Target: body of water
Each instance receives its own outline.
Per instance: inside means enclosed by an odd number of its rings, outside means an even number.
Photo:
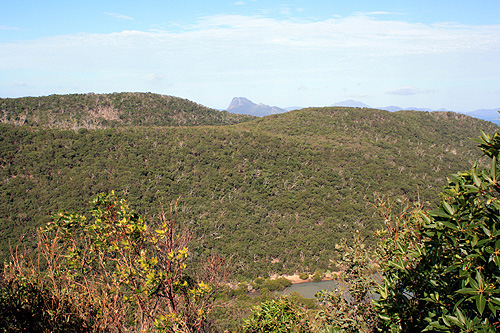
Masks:
[[[333,291],[338,286],[339,282],[335,280],[331,280],[329,281],[313,282],[309,282],[294,284],[284,290],[284,293],[288,295],[293,292],[297,292],[302,296],[306,298],[313,298],[316,293],[321,290],[326,290]]]

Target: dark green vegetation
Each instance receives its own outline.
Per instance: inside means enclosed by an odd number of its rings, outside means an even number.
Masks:
[[[0,123],[7,123],[34,127],[68,129],[76,130],[82,128],[91,129],[130,126],[185,126],[208,125],[222,125],[233,124],[253,119],[253,116],[234,114],[227,112],[220,112],[181,98],[149,93],[129,93],[95,94],[85,94],[55,95],[43,97],[28,97],[12,99],[0,99]]]
[[[446,175],[461,169],[467,169],[479,155],[469,137],[476,137],[480,130],[492,133],[499,128],[491,123],[450,112],[433,113],[405,111],[393,113],[370,109],[342,108],[311,108],[262,118],[231,126],[166,127],[167,122],[146,121],[147,117],[134,120],[138,112],[131,112],[124,124],[153,124],[162,126],[116,126],[112,128],[76,131],[44,128],[51,124],[36,127],[7,124],[0,125],[0,233],[2,255],[7,257],[9,241],[15,243],[21,234],[33,232],[34,227],[49,221],[51,214],[61,210],[72,211],[77,207],[84,207],[93,195],[100,192],[114,190],[133,204],[140,214],[148,218],[158,215],[160,202],[167,206],[179,197],[179,220],[195,232],[193,246],[193,259],[216,253],[233,261],[236,275],[251,277],[273,273],[313,272],[321,268],[327,269],[331,259],[338,256],[335,246],[342,237],[350,237],[354,230],[360,230],[363,236],[371,236],[380,223],[373,204],[375,197],[405,195],[410,198],[437,203],[436,195],[445,183]],[[197,108],[183,111],[187,118],[200,118]],[[146,109],[150,94],[145,94],[144,100],[133,94],[135,100]],[[48,96],[47,101],[70,98],[66,96]],[[110,100],[126,94],[100,95]],[[79,121],[70,117],[62,123],[72,124]],[[8,100],[16,105],[26,99]],[[83,95],[94,101],[99,95]],[[85,104],[74,109],[87,109]],[[174,120],[171,125],[184,124]]]
[[[245,322],[243,326],[243,331],[248,332],[269,332],[286,333],[290,332],[303,333],[312,332],[307,322],[307,317],[306,312],[289,298],[279,298],[281,299],[267,301],[262,303]]]
[[[244,327],[250,332],[271,332],[275,331],[306,332],[477,332],[492,333],[500,331],[500,172],[499,164],[500,152],[500,133],[491,137],[483,133],[477,141],[481,150],[488,158],[488,166],[482,167],[475,163],[469,170],[453,174],[441,195],[442,201],[435,210],[427,211],[417,202],[410,203],[406,200],[383,200],[378,202],[377,207],[385,223],[377,233],[380,238],[379,245],[368,248],[357,236],[339,246],[343,254],[339,262],[344,269],[341,273],[338,291],[318,293],[318,310],[306,311],[286,298],[272,300],[262,303],[244,323]],[[351,301],[346,300],[346,293],[350,295]],[[372,301],[373,292],[379,294]]]
[[[37,243],[34,250],[15,251],[0,276],[0,329],[6,332],[25,330],[45,332],[144,331],[169,332],[218,332],[228,329],[234,332],[443,332],[498,332],[500,328],[499,312],[500,308],[500,185],[500,133],[491,137],[484,133],[477,141],[486,158],[469,169],[452,175],[448,180],[437,209],[428,212],[419,201],[412,202],[406,197],[394,200],[377,197],[375,207],[384,222],[376,233],[379,243],[367,246],[358,230],[334,246],[340,255],[336,262],[342,269],[338,278],[338,290],[317,293],[318,303],[295,295],[276,297],[269,290],[278,290],[290,283],[286,279],[268,280],[257,278],[250,284],[260,288],[262,295],[251,299],[245,282],[233,287],[223,283],[227,271],[224,261],[215,255],[195,262],[186,260],[191,252],[187,246],[192,234],[178,227],[175,208],[148,222],[131,210],[125,200],[118,201],[113,194],[99,194],[92,201],[91,216],[60,213],[55,215],[53,221],[37,231]],[[259,304],[250,311],[250,304]]]
[[[438,209],[406,219],[404,224],[393,224],[387,240],[383,245],[381,261],[384,274],[383,282],[379,288],[380,298],[377,303],[377,311],[382,319],[380,325],[383,331],[400,332],[416,332],[424,329],[435,332],[498,332],[500,327],[500,170],[498,162],[500,157],[500,134],[496,133],[493,137],[483,134],[479,140],[480,148],[489,159],[489,167],[482,168],[475,164],[470,170],[452,174],[442,195],[443,199]]]

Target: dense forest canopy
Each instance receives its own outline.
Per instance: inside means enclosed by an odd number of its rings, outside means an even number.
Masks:
[[[436,203],[436,195],[445,184],[447,175],[457,170],[470,168],[472,162],[480,156],[469,137],[477,137],[481,130],[492,133],[499,128],[494,124],[452,112],[430,112],[402,111],[394,113],[372,109],[336,107],[306,109],[254,119],[222,112],[219,117],[205,118],[211,111],[194,103],[150,94],[132,94],[134,102],[122,110],[117,120],[109,120],[113,125],[80,126],[97,99],[107,101],[111,107],[128,94],[87,95],[39,97],[40,108],[30,98],[1,100],[4,123],[0,126],[0,244],[3,258],[7,255],[9,242],[15,244],[19,236],[50,220],[53,213],[83,207],[95,193],[114,190],[132,203],[141,215],[152,217],[179,197],[179,221],[195,230],[194,257],[216,253],[234,260],[237,275],[251,276],[311,271],[328,267],[336,254],[335,243],[359,229],[365,237],[370,237],[381,222],[372,205],[376,196],[403,196]],[[158,120],[159,109],[147,107],[156,98],[176,101],[183,119],[196,119],[197,123]],[[12,120],[15,113],[27,115],[24,122]],[[20,111],[18,105],[29,105],[29,111]],[[57,118],[61,112],[68,118]],[[54,105],[66,105],[58,110]]]
[[[234,114],[224,111],[223,112],[208,108],[188,100],[176,97],[149,93],[126,93],[98,94],[81,94],[55,95],[37,97],[11,98],[0,99],[0,122],[27,126],[66,129],[76,129],[83,128],[90,129],[126,126],[184,126],[233,124],[255,118],[254,116]]]

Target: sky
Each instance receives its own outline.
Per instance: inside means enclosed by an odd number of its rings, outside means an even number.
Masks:
[[[217,109],[227,109],[233,97],[245,97],[257,103],[283,107],[327,106],[343,100],[353,99],[375,107],[386,106],[440,108],[462,112],[500,107],[500,0],[434,0],[406,1],[384,0],[345,1],[329,0],[286,0],[282,1],[240,0],[225,1],[205,0],[194,1],[112,0],[61,1],[53,0],[2,0],[0,7],[0,98],[76,93],[151,92],[180,97]]]

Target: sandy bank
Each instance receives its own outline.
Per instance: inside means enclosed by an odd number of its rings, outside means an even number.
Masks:
[[[312,278],[307,278],[309,279],[304,280],[299,277],[299,274],[293,274],[295,275],[291,275],[271,276],[271,279],[275,279],[283,277],[291,281],[292,284],[297,284],[311,282],[313,281]],[[331,273],[333,274],[327,275],[322,277],[321,281],[328,281],[334,279],[339,274],[337,273]]]

